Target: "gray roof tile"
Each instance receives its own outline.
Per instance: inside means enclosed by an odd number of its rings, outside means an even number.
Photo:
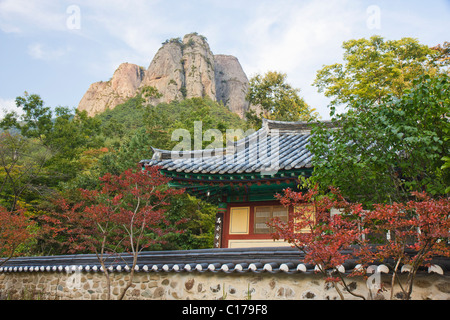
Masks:
[[[266,248],[206,249],[140,252],[135,270],[141,272],[211,272],[238,273],[249,272],[260,273],[264,272],[271,273],[281,272],[288,273],[313,273],[318,266],[305,263],[303,254],[296,249],[289,247],[268,247]],[[13,258],[0,267],[0,273],[33,272],[72,272],[76,271],[93,272],[101,272],[101,266],[95,255],[91,254],[76,255],[25,257]],[[433,257],[428,268],[421,272],[436,273],[442,275],[448,275],[450,271],[450,258]],[[130,272],[129,266],[133,259],[132,255],[123,254],[121,263],[116,263],[114,259],[107,260],[108,270],[112,272]],[[353,258],[349,258],[344,264],[338,267],[344,272],[351,272],[363,267],[357,264]],[[384,264],[375,263],[367,268],[367,273],[390,271]],[[351,255],[352,250],[343,250],[343,253]],[[409,269],[404,266],[401,271],[406,273]]]
[[[236,142],[227,148],[176,152],[168,150],[155,149],[152,159],[140,161],[143,166],[160,166],[165,170],[190,173],[215,174],[229,174],[259,172],[270,169],[283,170],[310,168],[312,156],[307,148],[311,134],[311,124],[304,122],[287,122],[268,120],[264,119],[262,128],[256,132]]]

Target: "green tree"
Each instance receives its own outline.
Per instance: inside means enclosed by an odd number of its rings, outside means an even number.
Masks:
[[[26,138],[17,133],[12,133],[7,131],[0,133],[0,206],[6,206],[12,213],[16,210],[19,202],[23,202],[26,200],[33,200],[32,191],[37,191],[42,192],[42,188],[37,181],[44,175],[44,166],[47,160],[51,157],[51,153],[36,139]]]
[[[223,104],[215,102],[208,98],[196,98],[187,99],[180,101],[173,101],[170,103],[162,103],[154,107],[149,107],[146,119],[146,126],[151,135],[150,141],[152,146],[162,149],[171,150],[179,141],[172,141],[172,133],[178,129],[186,129],[190,134],[193,141],[194,139],[194,132],[195,122],[201,121],[202,125],[202,136],[208,129],[218,129],[222,134],[223,141],[225,141],[226,129],[241,129],[245,132],[248,128],[248,124],[237,115],[228,110]],[[205,139],[202,144],[202,147],[206,147],[213,142]],[[192,149],[195,146],[191,145]]]
[[[245,115],[255,128],[259,128],[263,117],[268,119],[286,121],[308,121],[312,119],[316,119],[318,115],[299,95],[300,90],[293,87],[286,82],[287,74],[270,71],[263,76],[258,74],[250,79],[250,84],[246,99],[254,106],[261,110],[251,110]]]
[[[385,40],[380,36],[375,35],[368,39],[349,40],[343,43],[344,55],[344,63],[337,63],[325,66],[318,72],[313,85],[317,87],[319,92],[324,92],[325,96],[332,98],[331,105],[347,104],[356,99],[366,99],[372,102],[381,103],[382,99],[390,94],[401,97],[405,90],[411,88],[414,79],[423,74],[435,74],[439,72],[441,67],[437,61],[441,55],[438,51],[419,43],[417,39],[409,38],[403,38],[399,40]]]
[[[442,45],[438,45],[434,47],[431,48],[436,51],[435,63],[439,66],[442,67],[447,68],[447,72],[450,72],[448,68],[450,65],[450,42],[445,41]]]
[[[118,174],[129,168],[136,168],[141,160],[145,159],[151,156],[152,151],[150,142],[151,134],[144,128],[140,128],[130,137],[123,140],[125,140],[117,150],[112,150],[104,155],[99,159],[98,166],[94,169],[100,176],[107,173]],[[96,177],[92,177],[96,180]]]
[[[168,234],[166,243],[162,245],[162,250],[184,250],[210,248],[214,247],[214,239],[215,219],[217,211],[216,206],[194,197],[186,193],[173,198],[167,212],[167,218],[173,228],[185,230],[183,233],[172,233]],[[185,221],[179,225],[175,225],[180,221]]]
[[[82,154],[85,150],[98,148],[103,145],[103,138],[99,135],[100,131],[100,124],[99,119],[88,117],[86,111],[80,112],[76,109],[74,113],[68,108],[57,107],[55,110],[55,117],[53,121],[53,128],[48,134],[45,140],[46,145],[51,149],[54,155],[47,163],[47,169],[52,176],[58,178],[52,185],[56,185],[61,181],[67,181],[74,178],[83,167],[79,160]]]
[[[386,203],[408,200],[412,191],[425,191],[431,195],[438,196],[445,194],[450,180],[450,171],[443,165],[450,146],[448,138],[450,127],[448,116],[450,109],[450,77],[444,74],[435,77],[423,76],[413,82],[413,88],[405,90],[400,99],[392,95],[377,104],[370,103],[365,100],[353,101],[347,113],[334,116],[332,120],[337,129],[330,130],[319,124],[313,131],[309,147],[314,155],[313,164],[314,168],[313,179],[325,188],[329,186],[339,187],[344,195],[352,200],[366,204],[377,203]]]
[[[48,186],[57,186],[59,182],[69,180],[75,177],[80,168],[78,160],[82,152],[86,149],[100,147],[103,142],[99,135],[100,129],[100,120],[88,117],[86,112],[73,111],[66,107],[56,107],[53,112],[50,107],[46,107],[40,96],[36,94],[29,94],[25,92],[24,96],[16,97],[16,103],[17,107],[21,108],[23,112],[20,116],[13,112],[7,114],[4,119],[0,122],[0,126],[5,130],[13,129],[19,131],[22,137],[26,139],[34,139],[40,142],[48,151],[51,155],[45,163],[45,168],[47,172],[47,178],[39,182]]]
[[[183,129],[188,131],[192,140],[194,133],[194,124],[197,120],[202,122],[202,135],[209,129],[217,129],[221,131],[223,140],[226,134],[226,129],[233,128],[247,130],[247,123],[222,105],[207,98],[195,98],[167,103],[161,103],[155,106],[143,104],[146,102],[135,97],[121,105],[96,117],[100,120],[103,133],[105,135],[105,128],[110,133],[106,139],[104,146],[108,148],[108,152],[104,153],[92,167],[77,175],[68,188],[73,187],[91,188],[98,184],[98,177],[107,173],[118,174],[126,169],[137,166],[140,160],[152,158],[152,147],[170,150],[180,141],[172,141],[172,133],[178,129]],[[120,132],[110,130],[110,124],[115,125],[119,123],[124,130]],[[201,147],[207,146],[212,142],[205,138]]]
[[[20,117],[15,111],[7,113],[0,123],[1,127],[4,129],[16,128],[20,130],[23,137],[36,138],[43,141],[47,135],[53,129],[52,116],[52,112],[50,108],[44,106],[44,102],[39,95],[26,93],[25,91],[24,96],[20,96],[16,98],[16,106],[21,109],[22,109],[23,113]]]

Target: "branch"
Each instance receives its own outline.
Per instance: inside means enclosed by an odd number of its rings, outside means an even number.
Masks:
[[[404,290],[400,282],[400,280],[397,276],[397,272],[399,265],[401,261],[401,257],[399,257],[395,266],[394,269],[391,282],[391,294],[390,299],[392,300],[393,298],[394,288],[395,282],[396,277],[399,284],[399,285],[403,292],[404,292]]]
[[[346,284],[346,283],[341,273],[337,270],[335,270],[340,278],[342,282],[344,287],[347,291],[348,292],[352,295],[356,297],[358,297],[364,300],[366,300],[367,299],[363,296],[358,294],[353,293],[348,287]]]

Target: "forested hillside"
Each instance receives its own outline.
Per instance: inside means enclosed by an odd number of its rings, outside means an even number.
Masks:
[[[222,104],[206,98],[194,98],[159,104],[155,106],[148,105],[143,95],[139,94],[113,109],[89,118],[85,112],[72,111],[67,108],[48,108],[39,95],[26,93],[17,99],[18,105],[22,107],[25,115],[19,118],[11,114],[2,120],[2,125],[5,129],[12,128],[1,133],[0,153],[2,186],[0,190],[0,205],[12,211],[24,208],[33,219],[38,220],[40,215],[56,210],[54,200],[62,196],[71,199],[74,203],[80,200],[78,189],[99,189],[100,178],[106,174],[118,175],[129,168],[137,168],[139,161],[153,156],[151,147],[170,149],[178,142],[171,140],[172,131],[181,128],[192,132],[194,121],[202,121],[202,127],[204,131],[212,128],[222,130],[224,134],[227,128],[246,129],[247,123]],[[167,215],[172,224],[189,217],[187,223],[175,227],[187,231],[182,234],[172,233],[167,236],[170,240],[164,245],[154,248],[181,249],[212,247],[212,242],[215,212],[215,207],[184,194],[176,197],[171,203]],[[25,250],[29,250],[33,254],[44,254],[67,253],[61,238],[54,241],[36,238]]]
[[[126,178],[123,174],[129,169],[140,171],[139,160],[152,158],[152,148],[170,150],[180,142],[177,136],[171,137],[175,130],[181,129],[190,134],[191,144],[187,149],[204,148],[217,141],[204,135],[208,129],[218,130],[223,134],[220,148],[226,146],[226,130],[231,129],[246,131],[259,128],[262,114],[254,114],[251,122],[243,119],[220,101],[215,101],[209,97],[195,97],[156,103],[154,98],[161,95],[155,87],[147,86],[141,88],[136,95],[121,104],[92,117],[88,116],[87,111],[73,110],[66,107],[49,108],[38,94],[25,93],[16,99],[16,106],[22,110],[22,114],[8,113],[0,122],[3,131],[0,136],[0,177],[2,184],[0,191],[0,205],[6,217],[18,214],[25,217],[29,225],[20,227],[28,237],[28,241],[21,237],[18,247],[11,248],[11,254],[43,255],[54,254],[66,254],[70,252],[92,252],[92,248],[81,246],[74,249],[74,238],[67,223],[61,220],[61,216],[77,208],[89,206],[92,199],[85,199],[86,192],[102,192],[105,180],[112,176]],[[163,237],[156,235],[160,240],[149,249],[178,249],[209,248],[213,247],[214,223],[217,207],[184,193],[172,198],[169,204],[165,205],[166,213],[164,221],[166,231]],[[279,78],[282,82],[270,83],[263,88],[255,88],[253,92],[260,90],[261,95],[273,96],[276,91],[286,104],[299,101],[298,90],[285,83],[286,75],[282,74]],[[281,112],[275,107],[264,110],[264,117],[281,120],[292,119],[291,113]],[[300,120],[316,119],[311,109],[304,104],[294,110]],[[200,124],[202,136],[201,144],[195,145],[194,131],[198,130]],[[96,200],[111,204],[105,195]],[[89,232],[85,229],[75,231],[79,234]],[[9,256],[6,249],[0,256]],[[12,229],[18,229],[17,225],[10,224]]]

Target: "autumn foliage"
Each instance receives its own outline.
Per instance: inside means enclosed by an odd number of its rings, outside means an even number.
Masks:
[[[386,239],[379,239],[381,243],[377,246],[377,250],[361,250],[360,254],[362,262],[379,261],[393,261],[390,265],[393,275],[391,287],[397,280],[401,288],[405,299],[409,299],[412,292],[414,278],[419,268],[430,265],[431,259],[436,256],[450,256],[450,248],[449,244],[450,234],[450,198],[433,199],[425,193],[412,192],[412,195],[417,199],[404,203],[382,204],[375,204],[374,209],[366,212],[364,218],[365,227],[373,233],[378,235],[387,234]],[[406,283],[401,284],[397,276],[402,266],[409,271]],[[377,239],[370,239],[366,240],[373,242]],[[391,299],[393,293],[391,290]]]
[[[157,168],[151,167],[144,171],[128,170],[119,175],[107,174],[101,178],[101,190],[80,190],[83,201],[73,204],[68,203],[67,199],[58,199],[59,204],[62,210],[61,217],[71,223],[67,228],[72,252],[82,252],[87,251],[96,252],[104,246],[104,242],[116,244],[120,242],[120,247],[108,248],[110,252],[132,249],[142,250],[161,241],[162,236],[169,231],[165,227],[169,224],[164,215],[166,207],[169,203],[170,197],[176,194],[180,194],[183,190],[177,190],[165,187],[170,179],[160,174]]]
[[[274,225],[277,231],[275,237],[286,240],[305,253],[305,263],[314,263],[325,270],[343,264],[348,257],[342,250],[347,248],[360,238],[361,233],[358,228],[358,219],[349,219],[348,215],[359,217],[362,211],[361,207],[357,205],[353,205],[347,202],[342,198],[335,200],[328,197],[315,198],[317,191],[313,189],[304,194],[287,190],[283,198],[281,198],[281,203],[286,206],[293,206],[295,209],[292,218],[285,224],[278,220],[274,220]],[[330,215],[330,208],[340,208],[343,214]],[[312,203],[314,207],[307,206],[308,203]],[[311,210],[314,210],[314,218],[312,214]]]
[[[284,196],[278,195],[280,202],[285,206],[290,206],[294,207],[294,213],[287,223],[277,219],[273,220],[271,224],[276,230],[274,239],[283,239],[299,249],[304,255],[304,262],[316,265],[316,270],[322,274],[327,282],[341,282],[341,275],[337,268],[350,258],[354,252],[351,245],[356,243],[366,231],[361,231],[359,225],[362,210],[362,206],[349,203],[336,192],[336,199],[329,197],[318,197],[317,187],[305,193],[295,192],[289,189],[285,190]],[[341,214],[329,214],[332,208],[339,209]],[[343,298],[339,288],[335,285],[339,295]]]
[[[20,251],[19,248],[33,238],[32,229],[34,222],[26,216],[24,209],[19,209],[15,211],[10,211],[0,205],[0,265],[15,256],[20,255]]]
[[[51,215],[46,217],[48,234],[56,238],[63,235],[70,252],[91,252],[95,253],[107,278],[108,288],[108,299],[110,295],[109,282],[108,263],[121,260],[126,255],[132,259],[132,263],[128,262],[131,273],[129,285],[118,298],[122,298],[132,282],[132,278],[139,253],[143,250],[164,241],[164,236],[172,232],[182,232],[171,229],[165,215],[166,208],[170,202],[170,198],[185,191],[173,189],[167,186],[170,179],[161,174],[158,167],[149,167],[145,170],[127,170],[119,175],[107,174],[101,178],[101,188],[97,190],[80,190],[81,201],[73,203],[64,198],[58,200],[58,210]]]
[[[375,204],[372,210],[364,210],[361,204],[350,203],[344,199],[337,189],[331,188],[331,196],[319,196],[317,188],[302,193],[286,189],[284,195],[277,195],[282,205],[294,207],[294,213],[287,223],[275,218],[270,224],[275,228],[274,239],[283,239],[301,251],[304,256],[304,262],[316,265],[316,271],[322,273],[327,282],[332,282],[342,299],[343,293],[339,288],[338,282],[351,294],[364,298],[347,289],[341,266],[351,258],[353,264],[357,263],[367,267],[375,262],[381,262],[388,266],[392,274],[392,288],[396,282],[402,290],[404,299],[409,299],[412,292],[414,278],[420,267],[427,266],[433,256],[450,256],[449,238],[450,222],[450,204],[448,198],[432,199],[424,193],[412,193],[417,198],[406,203]],[[409,271],[406,283],[401,283],[397,274],[403,266]],[[361,268],[354,272],[361,276]],[[315,213],[311,216],[312,207]]]

